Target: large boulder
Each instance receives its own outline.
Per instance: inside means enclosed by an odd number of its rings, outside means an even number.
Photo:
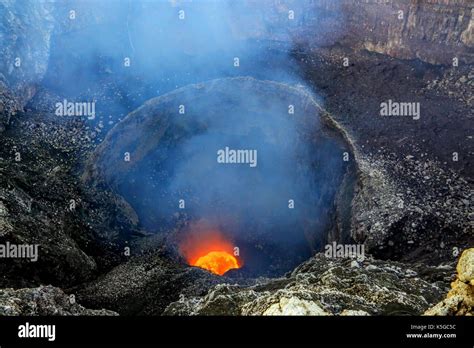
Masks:
[[[457,265],[457,277],[455,281],[451,283],[451,289],[444,300],[435,305],[424,313],[426,315],[435,316],[458,315],[467,315],[472,316],[474,312],[474,247],[463,251]]]

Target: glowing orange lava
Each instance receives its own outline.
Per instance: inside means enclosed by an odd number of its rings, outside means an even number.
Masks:
[[[232,269],[236,269],[242,267],[242,261],[235,251],[234,246],[230,240],[221,232],[201,221],[199,221],[191,226],[190,230],[180,242],[180,252],[186,259],[189,265],[200,267],[218,275],[222,275]]]
[[[208,270],[215,274],[222,275],[231,269],[235,269],[239,268],[237,260],[233,255],[228,253],[224,251],[212,251],[207,254],[198,258],[194,265],[195,266]]]

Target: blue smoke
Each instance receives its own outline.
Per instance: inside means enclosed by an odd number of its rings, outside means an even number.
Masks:
[[[177,206],[179,199],[185,199],[187,218],[192,221],[205,219],[207,223],[239,239],[261,241],[280,245],[283,256],[290,245],[308,245],[308,231],[321,234],[327,227],[339,180],[344,168],[339,145],[330,139],[316,142],[307,135],[309,129],[316,134],[320,126],[315,109],[307,119],[306,130],[302,131],[288,114],[288,102],[277,95],[258,95],[258,90],[234,90],[229,106],[224,94],[205,95],[206,101],[187,95],[189,112],[181,117],[199,118],[203,127],[176,141],[165,141],[122,181],[119,190],[136,210],[144,227],[157,233],[173,227],[175,217],[183,213]],[[311,1],[273,1],[227,0],[177,1],[114,1],[59,3],[54,16],[63,19],[53,38],[50,68],[43,85],[61,98],[81,101],[92,98],[96,101],[97,122],[103,121],[110,128],[145,101],[189,84],[225,77],[251,76],[257,79],[304,85],[297,65],[290,56],[293,45],[292,36],[299,31],[308,19],[307,8]],[[246,165],[223,165],[216,162],[217,150],[225,148],[257,150],[258,162],[256,169]],[[75,9],[77,17],[73,22],[66,17],[71,9]],[[294,200],[295,208],[289,209],[290,200]],[[301,110],[307,106],[294,105]]]

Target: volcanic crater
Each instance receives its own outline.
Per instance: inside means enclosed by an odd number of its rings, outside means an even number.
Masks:
[[[365,315],[422,314],[448,291],[460,252],[474,245],[472,222],[472,155],[473,65],[472,4],[468,1],[434,0],[429,2],[334,0],[290,1],[293,6],[301,5],[302,20],[288,25],[288,6],[274,0],[232,2],[230,14],[220,1],[210,11],[212,18],[226,19],[214,27],[206,15],[210,10],[196,2],[181,2],[189,8],[187,25],[161,17],[176,9],[172,3],[99,1],[90,8],[87,1],[24,2],[0,2],[1,34],[13,40],[0,48],[5,58],[0,65],[0,243],[39,244],[38,262],[7,258],[0,263],[0,314],[173,315],[247,315],[306,314]],[[95,118],[56,116],[54,106],[66,99],[72,102],[97,101]],[[380,105],[389,100],[420,103],[420,118],[380,117]],[[325,257],[321,250],[335,242],[365,246],[364,259]],[[218,162],[218,152],[225,148],[256,151],[256,165]],[[72,21],[66,16],[72,5],[86,15]],[[472,312],[461,299],[449,311]],[[408,21],[400,21],[395,14],[404,10]],[[89,309],[70,303],[69,294]],[[12,65],[20,54],[23,66]],[[224,16],[213,16],[216,10],[224,10]],[[124,67],[124,57],[129,58],[130,66]]]
[[[349,227],[351,194],[353,190],[355,169],[352,151],[344,136],[307,89],[270,81],[264,81],[249,77],[237,77],[188,86],[148,101],[113,128],[94,152],[83,176],[84,182],[94,185],[106,185],[122,196],[137,213],[140,224],[149,232],[169,234],[174,231],[169,239],[178,243],[196,228],[220,231],[238,251],[243,267],[238,271],[232,271],[233,276],[277,276],[289,271],[316,252],[322,250],[330,235],[339,236],[339,242],[350,239]],[[257,149],[258,163],[255,168],[244,164],[224,165],[217,161],[217,152],[228,145],[239,148],[246,147]],[[179,114],[180,106],[186,106],[185,113]]]

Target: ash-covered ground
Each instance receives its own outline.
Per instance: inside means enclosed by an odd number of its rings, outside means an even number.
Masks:
[[[11,83],[10,74],[0,74],[0,108],[2,125],[0,155],[0,243],[39,245],[38,261],[6,257],[0,260],[0,315],[78,315],[277,315],[298,314],[321,315],[420,315],[443,299],[456,275],[455,267],[462,252],[474,246],[473,222],[472,161],[474,62],[462,61],[459,65],[437,64],[421,59],[402,59],[337,43],[320,47],[256,40],[251,45],[270,47],[259,57],[258,70],[247,69],[229,77],[244,75],[244,79],[266,80],[266,71],[283,71],[288,88],[303,88],[315,94],[321,121],[344,141],[352,168],[346,173],[346,187],[334,198],[332,222],[308,259],[285,274],[256,276],[229,275],[219,276],[188,264],[172,239],[187,220],[177,217],[174,228],[158,234],[144,227],[132,204],[111,185],[90,180],[92,166],[113,127],[148,100],[192,83],[208,89],[210,79],[226,77],[215,73],[194,78],[179,78],[179,86],[174,84],[173,75],[157,90],[155,81],[131,74],[117,75],[113,64],[99,54],[94,67],[100,71],[95,80],[87,82],[87,89],[61,91],[55,83],[67,62],[61,54],[51,54],[43,81],[32,83],[23,76]],[[466,251],[450,301],[437,306],[429,314],[472,314],[472,253]],[[57,117],[53,106],[66,97],[102,101],[98,119],[91,121],[84,117]],[[389,100],[420,103],[420,117],[380,116],[380,104]],[[334,242],[365,246],[365,259],[333,258],[324,255],[324,244]],[[54,18],[43,17],[32,4],[30,16],[22,20],[56,21],[63,6],[49,12]],[[75,31],[58,31],[53,41],[57,45],[74,36]],[[15,46],[2,48],[6,57],[14,57]],[[12,30],[8,20],[3,17],[3,30]],[[15,14],[15,10],[5,1],[3,8]],[[22,36],[21,28],[13,27],[13,31]],[[83,70],[77,69],[79,85]],[[153,100],[146,104],[153,110]]]

